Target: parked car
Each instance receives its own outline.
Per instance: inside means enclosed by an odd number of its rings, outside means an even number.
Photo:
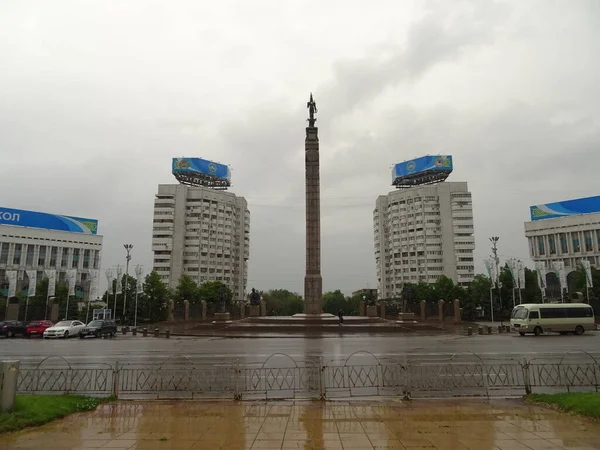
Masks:
[[[0,323],[0,335],[5,336],[11,338],[17,335],[26,335],[26,327],[24,323],[19,321],[5,321]]]
[[[97,338],[104,336],[108,336],[112,337],[116,334],[117,330],[117,326],[114,320],[94,320],[87,325],[79,332],[79,337],[83,338],[87,336],[93,336]]]
[[[77,320],[64,320],[46,329],[43,333],[43,338],[61,338],[59,337],[67,338],[78,335],[79,331],[85,327],[83,323]]]
[[[53,326],[53,322],[46,320],[42,320],[38,321],[33,321],[28,324],[26,329],[26,333],[28,337],[37,335],[42,336],[45,330]]]

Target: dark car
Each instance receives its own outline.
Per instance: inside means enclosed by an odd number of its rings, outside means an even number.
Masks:
[[[116,334],[117,330],[116,324],[114,320],[94,320],[86,325],[79,333],[79,337],[83,338],[87,336],[93,336],[98,338],[104,336],[113,336]]]
[[[0,336],[5,336],[11,338],[17,335],[26,335],[26,327],[24,323],[19,321],[5,321],[0,323]]]

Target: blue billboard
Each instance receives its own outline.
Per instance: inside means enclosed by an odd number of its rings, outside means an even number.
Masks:
[[[453,170],[452,157],[451,155],[434,155],[432,156],[426,156],[396,164],[393,168],[392,175],[393,180],[398,178],[416,175],[420,173],[433,171],[436,172],[450,172]]]
[[[90,234],[97,234],[98,220],[91,219],[37,212],[0,207],[0,225],[7,225],[28,227],[52,230]]]
[[[230,180],[230,170],[228,166],[222,164],[199,158],[173,158],[172,165],[172,170],[173,174],[201,174],[227,180]]]
[[[532,206],[530,208],[531,221],[575,215],[587,214],[600,212],[600,196],[593,196],[595,197],[590,197],[551,203]]]

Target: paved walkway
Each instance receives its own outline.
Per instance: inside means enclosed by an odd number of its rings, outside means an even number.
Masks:
[[[123,402],[101,406],[96,412],[75,415],[42,427],[0,438],[0,449],[136,449],[140,450],[177,449],[356,449],[521,450],[545,450],[558,449],[585,450],[600,449],[600,424],[550,410],[526,405],[516,401],[416,401],[409,403],[391,401],[325,402],[242,403],[226,402]]]

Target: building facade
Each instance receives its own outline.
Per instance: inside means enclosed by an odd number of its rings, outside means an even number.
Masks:
[[[7,271],[18,271],[17,280],[17,290],[27,289],[28,283],[25,273],[26,270],[36,270],[38,280],[44,278],[44,270],[55,270],[57,282],[65,282],[67,270],[77,269],[77,275],[75,291],[77,296],[82,300],[88,300],[89,293],[97,291],[91,288],[90,283],[97,280],[90,279],[90,272],[99,270],[100,265],[103,236],[87,232],[65,231],[24,226],[15,223],[10,225],[3,223],[0,227],[0,291],[5,297],[8,289]]]
[[[233,290],[234,300],[241,300],[245,298],[248,268],[249,250],[250,215],[246,200],[231,193],[200,186],[188,186],[181,184],[158,185],[154,206],[152,250],[154,254],[153,268],[171,288],[175,288],[183,274],[187,274],[199,284],[209,281],[221,281]]]
[[[529,255],[535,262],[543,262],[547,269],[552,269],[552,262],[563,261],[567,273],[574,271],[582,259],[587,259],[594,267],[599,267],[600,261],[600,212],[590,214],[572,215],[541,220],[534,220],[525,223],[525,235],[528,240]]]
[[[379,298],[392,298],[401,296],[403,284],[423,282],[433,283],[443,275],[464,286],[468,285],[474,278],[474,252],[475,246],[472,199],[466,182],[443,182],[436,184],[419,186],[412,188],[395,190],[386,195],[378,197],[373,215],[374,235],[374,249],[377,272]]]

